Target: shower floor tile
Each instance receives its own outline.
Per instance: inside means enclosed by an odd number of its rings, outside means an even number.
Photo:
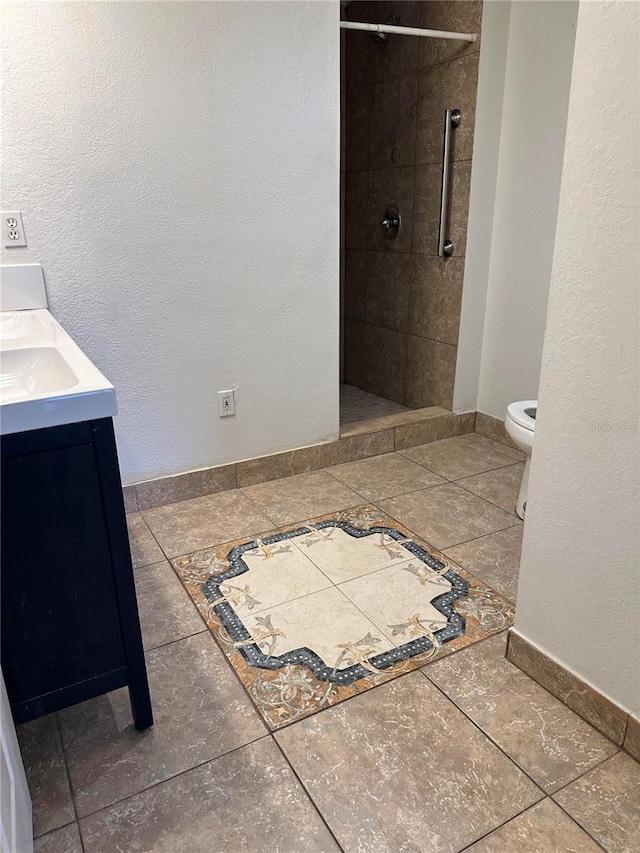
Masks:
[[[386,416],[408,411],[407,407],[389,400],[382,398],[351,385],[344,384],[340,385],[340,425],[349,424],[364,420]]]
[[[514,618],[512,606],[487,586],[428,546],[394,519],[371,504],[281,528],[254,540],[239,540],[171,560],[174,568],[268,726],[274,730],[424,665],[508,627]]]

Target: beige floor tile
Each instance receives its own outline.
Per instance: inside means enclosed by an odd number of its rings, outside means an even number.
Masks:
[[[315,471],[274,481],[262,483],[243,488],[243,492],[252,500],[278,525],[284,525],[356,506],[363,502],[361,497],[324,471]]]
[[[163,506],[144,511],[143,516],[167,556],[172,558],[244,536],[249,539],[259,534],[271,531],[274,527],[273,521],[239,490],[235,490]]]
[[[451,582],[432,571],[421,561],[414,559],[341,584],[339,588],[374,624],[396,647],[419,636],[427,636],[447,625],[447,618],[430,603],[439,596],[451,591]]]
[[[137,601],[145,650],[150,649],[206,630],[206,625],[167,561],[159,563],[134,571]]]
[[[136,512],[127,516],[127,522],[133,567],[135,568],[149,565],[161,561],[164,557],[163,553],[161,549],[140,513]]]
[[[515,458],[504,450],[503,446],[474,432],[466,435],[450,438],[402,451],[402,454],[448,480],[456,480],[513,464]]]
[[[553,797],[592,836],[610,853],[636,853],[640,848],[640,764],[626,754],[621,752],[571,784]]]
[[[451,483],[443,485],[382,501],[378,503],[382,509],[432,545],[441,550],[512,526],[516,523],[515,517]]]
[[[449,548],[445,551],[446,556],[462,567],[482,580],[511,602],[516,600],[522,541],[523,525],[520,524],[502,531],[490,534],[460,545]]]
[[[515,513],[515,508],[524,469],[524,463],[517,463],[510,466],[479,474],[469,478],[464,478],[457,481],[460,486],[508,512]]]
[[[357,662],[355,655],[362,655],[365,659],[390,649],[394,646],[335,586],[312,594],[244,618],[243,622],[253,638],[258,641],[263,634],[275,631],[261,647],[265,653],[276,656],[299,649],[312,649],[329,668],[345,669]]]
[[[83,853],[77,822],[65,826],[35,840],[34,847],[34,853]]]
[[[378,853],[397,853],[401,850],[425,853],[455,853],[541,798],[539,789],[418,671],[390,682],[282,730],[275,736],[306,788],[345,851],[374,851]]]
[[[393,453],[331,467],[327,471],[368,500],[378,500],[414,491],[445,482],[442,478],[425,468],[397,453]]]
[[[439,687],[548,793],[554,792],[616,752],[618,748],[604,737],[505,658],[506,636],[502,633],[476,644],[455,655],[434,663],[422,672]]]
[[[56,715],[50,714],[39,719],[17,726],[17,732],[32,802],[34,835],[38,836],[70,822],[75,818]]]
[[[524,812],[467,849],[464,853],[523,853],[598,853],[603,849],[596,843],[550,799],[546,799]]]
[[[150,651],[146,654],[155,725],[143,733],[133,729],[127,689],[122,689],[66,709],[59,714],[63,741],[78,814],[83,816],[262,736],[266,730],[209,633],[203,633]]]
[[[332,586],[331,581],[316,567],[312,561],[299,550],[291,540],[265,545],[261,542],[259,548],[244,553],[242,559],[248,568],[247,572],[232,578],[220,584],[220,590],[231,603],[236,614],[243,618]]]
[[[338,853],[338,848],[280,752],[271,739],[265,738],[168,781],[82,821],[82,830],[86,853],[112,853],[116,851],[137,851],[143,853],[226,853],[233,850],[248,853],[304,853]]]
[[[294,540],[297,548],[311,560],[326,575],[336,584],[367,574],[385,567],[407,561],[412,556],[403,546],[386,534],[382,533],[372,533],[371,535],[357,538],[337,527],[331,527],[322,529],[307,536],[298,537]]]

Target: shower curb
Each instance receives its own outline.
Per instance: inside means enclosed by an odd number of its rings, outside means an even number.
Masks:
[[[401,450],[474,431],[476,412],[455,414],[438,407],[393,415],[345,426],[339,439],[237,462],[154,479],[124,486],[123,490],[126,512],[130,513],[308,472],[343,463]]]

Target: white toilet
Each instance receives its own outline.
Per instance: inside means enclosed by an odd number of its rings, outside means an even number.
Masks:
[[[523,520],[525,516],[528,483],[537,408],[537,400],[526,400],[511,403],[507,408],[505,420],[505,427],[509,436],[516,446],[528,456],[526,461],[516,506],[516,514]]]

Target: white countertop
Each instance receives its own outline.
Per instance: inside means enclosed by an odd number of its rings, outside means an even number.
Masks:
[[[45,307],[30,310],[0,311],[0,434],[7,434],[112,416],[118,413],[115,388],[93,364]]]

